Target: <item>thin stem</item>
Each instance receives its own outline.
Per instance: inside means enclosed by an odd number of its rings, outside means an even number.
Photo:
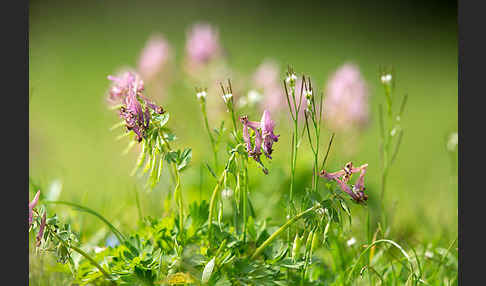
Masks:
[[[218,192],[223,181],[226,176],[226,174],[228,170],[229,165],[234,158],[236,153],[235,151],[229,158],[225,168],[222,172],[220,177],[213,191],[211,198],[209,207],[208,226],[208,235],[211,236],[211,232],[213,216],[213,212],[214,206]]]
[[[75,246],[71,245],[67,243],[62,239],[48,226],[47,227],[47,228],[52,235],[58,240],[66,247],[70,248],[75,251],[77,252],[91,262],[94,266],[100,270],[100,271],[106,278],[108,280],[114,285],[116,285],[116,284],[110,274],[107,273],[94,259],[81,249]]]
[[[243,162],[244,168],[245,186],[243,190],[243,221],[244,225],[243,232],[243,239],[246,244],[247,221],[247,200],[248,192],[249,186],[248,188],[249,181],[247,163],[246,158],[242,160]]]
[[[200,106],[201,104],[201,111],[202,111],[205,124],[206,130],[208,134],[213,152],[215,164],[215,168],[216,172],[218,170],[218,166],[217,149],[216,143],[213,136],[212,135],[209,125],[208,120],[206,108],[206,104],[205,100],[202,100]]]
[[[276,231],[266,240],[259,246],[251,257],[251,259],[255,259],[274,239],[295,222],[307,214],[317,209],[321,205],[317,204],[316,205],[296,215],[289,220]]]
[[[325,157],[324,157],[321,167],[321,169],[324,169],[325,168],[325,164],[327,160],[332,144],[335,134],[336,133],[332,133],[332,135],[329,142]]]
[[[142,209],[140,203],[138,191],[139,190],[135,188],[134,192],[135,192],[136,203],[139,215],[139,220],[142,220],[143,216]]]
[[[183,209],[183,201],[180,184],[180,173],[178,169],[177,168],[176,164],[172,164],[176,180],[176,184],[174,190],[174,198],[178,207],[179,217],[179,229],[182,234],[183,228],[183,222],[184,218]]]

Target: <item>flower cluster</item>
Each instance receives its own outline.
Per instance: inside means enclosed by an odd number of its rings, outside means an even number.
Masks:
[[[273,151],[272,147],[274,142],[277,142],[280,135],[275,135],[274,132],[275,122],[271,119],[270,114],[268,110],[264,110],[262,117],[260,122],[249,121],[247,116],[240,117],[240,121],[243,125],[243,137],[246,144],[246,148],[249,156],[250,157],[254,158],[257,162],[261,164],[260,155],[262,154],[261,150],[263,149],[263,152],[267,158],[272,159],[271,155]],[[255,134],[255,138],[253,148],[252,147],[251,140],[248,128],[251,128]]]
[[[368,103],[368,99],[369,95],[366,83],[362,77],[358,67],[352,64],[345,64],[335,72],[335,73],[328,81],[326,95],[324,102],[324,113],[330,127],[336,131],[346,131],[355,128],[363,127],[368,121],[369,116]]]
[[[285,96],[282,89],[280,80],[279,76],[280,72],[277,63],[273,60],[266,60],[258,67],[253,76],[253,81],[256,88],[262,91],[264,96],[263,109],[266,109],[272,112],[272,113],[278,111],[287,105],[284,100]]]
[[[141,142],[144,137],[149,126],[151,116],[151,112],[158,114],[164,113],[163,108],[149,101],[142,93],[144,89],[143,81],[135,74],[131,72],[126,72],[118,76],[108,76],[108,79],[113,82],[109,94],[109,99],[113,102],[120,104],[119,115],[125,121],[125,125],[128,131],[133,131],[136,135],[136,141]]]
[[[364,178],[368,164],[365,164],[357,168],[353,167],[352,162],[348,162],[343,169],[335,172],[330,173],[324,170],[321,171],[320,176],[325,178],[329,180],[333,180],[337,182],[340,188],[349,195],[350,195],[353,200],[359,203],[364,202],[369,198],[364,192],[365,188],[364,183]],[[350,179],[352,174],[360,172],[359,178],[357,180],[355,184],[350,187],[347,183],[348,183]]]
[[[163,68],[168,61],[171,55],[170,51],[170,47],[168,42],[163,35],[157,35],[152,36],[148,41],[146,45],[143,49],[140,56],[138,64],[138,70],[141,74],[146,80],[150,80],[154,78]]]
[[[189,32],[187,36],[187,40],[186,49],[188,58],[190,63],[195,66],[199,66],[208,63],[212,59],[216,57],[221,53],[221,49],[219,41],[219,35],[218,31],[208,24],[204,24],[200,23],[193,26]]]

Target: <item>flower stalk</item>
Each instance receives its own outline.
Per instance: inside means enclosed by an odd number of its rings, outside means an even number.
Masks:
[[[207,91],[202,89],[196,89],[197,93],[197,98],[199,99],[201,110],[203,117],[205,125],[206,131],[207,131],[211,146],[213,153],[215,163],[215,171],[219,170],[218,169],[217,144],[213,136],[210,128],[209,125],[206,107],[206,103]]]
[[[296,215],[290,219],[276,231],[266,240],[259,246],[251,257],[251,259],[255,259],[265,248],[283,232],[294,223],[304,216],[313,211],[314,211],[320,207],[320,204],[317,204],[312,207]]]

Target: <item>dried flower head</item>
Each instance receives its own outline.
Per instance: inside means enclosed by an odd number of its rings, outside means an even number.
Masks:
[[[329,180],[333,180],[337,182],[342,191],[346,192],[352,199],[358,203],[367,201],[368,197],[364,192],[365,188],[364,183],[364,178],[368,164],[365,164],[357,168],[353,167],[352,163],[348,162],[341,170],[334,172],[330,173],[324,170],[320,171],[320,176],[325,178]],[[353,173],[356,173],[360,171],[360,175],[355,184],[350,187],[347,183],[348,183]]]
[[[170,47],[168,42],[163,35],[153,35],[148,41],[141,53],[138,63],[138,70],[144,79],[150,80],[154,78],[164,67],[164,66],[168,61],[170,57]]]
[[[345,64],[339,68],[329,80],[327,86],[326,96],[324,102],[324,110],[325,118],[332,129],[337,130],[345,131],[359,127],[363,127],[368,121],[369,116],[368,99],[369,96],[367,86],[359,71],[358,67],[352,64]]]

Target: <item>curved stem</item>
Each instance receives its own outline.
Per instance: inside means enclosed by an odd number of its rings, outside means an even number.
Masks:
[[[228,170],[229,165],[234,158],[236,153],[232,153],[232,154],[228,160],[228,161],[225,168],[222,173],[214,189],[213,190],[211,198],[209,207],[208,226],[208,233],[209,237],[211,236],[212,220],[213,216],[213,212],[214,206],[218,192]]]
[[[370,244],[359,256],[356,262],[351,269],[350,274],[349,272],[347,280],[349,283],[351,276],[364,253],[365,253],[375,245],[379,243],[388,243],[394,246],[400,250],[403,256],[407,259],[409,263],[411,268],[411,272],[414,272],[412,263],[409,256],[408,255],[401,246],[396,243],[396,242],[386,239],[380,239],[382,240],[377,240]]]
[[[206,129],[208,134],[213,152],[215,163],[215,169],[217,172],[218,166],[218,161],[217,154],[216,143],[213,136],[212,135],[209,125],[208,120],[206,109],[206,104],[204,100],[202,103],[201,101],[201,108],[203,115],[204,120]]]
[[[71,245],[70,245],[63,240],[53,231],[52,231],[50,227],[48,227],[49,232],[57,239],[66,247],[70,248],[75,251],[77,252],[91,262],[95,267],[99,269],[102,274],[114,285],[116,285],[116,284],[110,274],[107,273],[94,259],[81,249],[75,246]]]
[[[289,220],[276,231],[266,240],[260,245],[251,257],[253,259],[257,257],[276,237],[284,231],[291,225],[298,220],[307,214],[317,209],[317,208],[321,206],[318,204],[300,213],[293,217]]]
[[[181,190],[180,185],[180,174],[175,164],[172,164],[174,172],[176,179],[176,185],[174,191],[174,198],[178,206],[179,212],[179,227],[181,233],[183,230],[183,218],[184,220],[183,211],[183,203]]]

